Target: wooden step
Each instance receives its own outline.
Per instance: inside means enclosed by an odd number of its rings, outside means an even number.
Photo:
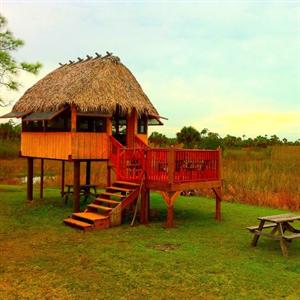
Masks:
[[[73,212],[72,217],[78,220],[84,220],[84,222],[95,224],[94,223],[101,220],[105,220],[109,218],[108,216],[99,214],[100,213],[88,212],[82,212],[80,213],[74,213]]]
[[[104,192],[98,195],[99,196],[112,196],[120,198],[126,198],[126,196],[125,195],[114,193]]]
[[[100,204],[97,202],[102,202],[112,204],[117,204],[117,205],[121,203],[121,201],[119,201],[108,199],[100,198],[96,198],[94,202],[92,203],[96,204]]]
[[[64,221],[65,224],[70,226],[73,227],[83,230],[91,230],[93,227],[93,225],[89,223],[88,223],[78,220],[71,218],[64,219]]]
[[[111,187],[107,187],[106,190],[108,191],[112,190],[114,191],[125,192],[127,193],[132,191],[132,189],[123,188],[114,186],[109,186]]]
[[[116,185],[124,185],[134,187],[136,188],[140,186],[140,184],[132,182],[118,181],[117,181],[113,184]]]
[[[94,204],[89,204],[88,206],[89,208],[100,209],[104,211],[108,212],[112,211],[112,208],[105,206]]]

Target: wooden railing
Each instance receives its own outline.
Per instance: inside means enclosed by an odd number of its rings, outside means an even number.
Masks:
[[[110,158],[111,162],[116,169],[118,175],[119,166],[119,162],[120,152],[122,151],[123,147],[123,145],[116,140],[113,136],[110,136]]]
[[[175,149],[175,163],[174,178],[174,182],[179,183],[183,182],[206,181],[219,180],[219,150],[201,150]]]
[[[170,150],[166,149],[153,148],[146,151],[146,177],[148,181],[159,182],[167,182],[168,180],[168,161],[169,151]]]
[[[182,149],[167,149],[143,147],[131,149],[122,147],[122,145],[112,138],[111,141],[111,159],[116,169],[117,178],[122,180],[137,181],[141,180],[145,173],[147,182],[153,182],[173,184],[177,184],[190,182],[213,181],[220,181],[220,150],[204,150]]]

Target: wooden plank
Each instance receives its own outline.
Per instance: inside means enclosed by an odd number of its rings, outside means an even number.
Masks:
[[[296,234],[283,235],[283,236],[285,239],[290,240],[300,238],[300,233],[294,233]]]
[[[46,132],[48,133],[40,132],[23,132],[21,135],[21,152],[22,156],[41,158],[60,159],[67,160],[69,155],[71,155],[71,132]]]
[[[257,218],[260,220],[264,220],[266,221],[279,223],[282,222],[287,222],[296,220],[300,220],[300,215],[292,214],[280,214],[282,215],[277,215],[262,217]]]

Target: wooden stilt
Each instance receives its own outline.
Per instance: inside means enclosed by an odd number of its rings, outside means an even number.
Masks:
[[[141,200],[140,217],[140,223],[143,224],[148,224],[149,220],[149,199],[150,193],[149,189],[143,188],[141,192]]]
[[[62,198],[64,196],[65,180],[65,161],[62,161],[61,170],[61,194]]]
[[[87,161],[86,164],[86,184],[88,185],[90,184],[91,172],[91,161]]]
[[[74,162],[74,173],[73,192],[73,208],[74,212],[79,212],[80,210],[80,161],[76,160]]]
[[[174,219],[174,204],[177,198],[180,193],[180,191],[175,191],[177,192],[160,192],[163,198],[167,205],[167,218],[165,226],[167,228],[171,228],[175,226]]]
[[[41,159],[40,172],[40,200],[44,199],[43,198],[44,182],[44,159]]]
[[[215,219],[219,221],[221,221],[221,203],[222,195],[221,188],[219,187],[217,188],[212,188],[213,192],[214,190],[216,200],[215,213]]]
[[[175,226],[174,221],[174,205],[168,205],[167,208],[167,213],[166,228],[171,228]]]
[[[27,159],[27,200],[32,201],[33,199],[33,162],[34,162],[33,158],[29,157]]]

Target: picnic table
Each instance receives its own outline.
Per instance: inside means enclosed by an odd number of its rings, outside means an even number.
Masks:
[[[279,240],[282,253],[284,256],[288,256],[288,251],[287,244],[291,242],[295,239],[300,238],[300,230],[295,228],[290,224],[296,221],[300,221],[300,215],[292,214],[280,214],[282,215],[277,215],[261,217],[258,218],[259,222],[259,226],[251,226],[247,228],[250,232],[254,234],[251,244],[254,248],[257,244],[258,240],[260,236],[266,236],[275,240]],[[266,229],[272,229],[271,232],[262,232]]]
[[[85,185],[80,185],[80,195],[85,197],[84,199],[85,203],[87,200],[91,195],[96,196],[97,192],[97,185],[91,184],[83,184]],[[69,196],[73,194],[74,192],[74,186],[70,184],[67,184],[66,187],[67,187],[67,191],[63,193],[63,196],[62,196],[65,202],[65,204],[67,204]],[[91,188],[94,192],[94,193],[91,192]]]

